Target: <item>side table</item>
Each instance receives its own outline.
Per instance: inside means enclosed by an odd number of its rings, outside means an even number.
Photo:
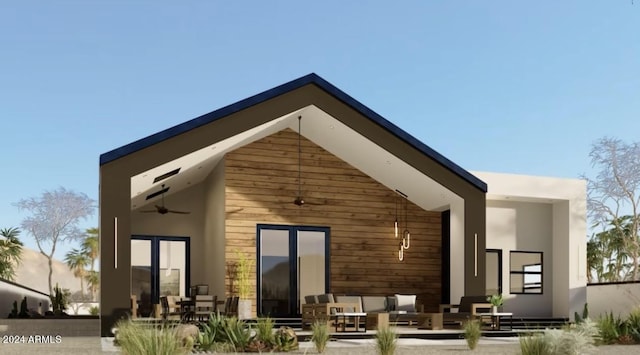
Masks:
[[[509,326],[508,330],[512,330],[512,319],[513,313],[509,312],[498,312],[496,313],[477,313],[476,315],[480,320],[482,324],[484,319],[489,319],[490,330],[501,330],[502,325],[501,322],[501,318],[509,318]]]

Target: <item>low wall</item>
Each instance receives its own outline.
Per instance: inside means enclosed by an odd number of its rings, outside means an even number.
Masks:
[[[0,335],[22,335],[27,336],[31,335],[73,337],[100,336],[100,320],[96,317],[90,318],[72,318],[50,319],[0,319]]]
[[[594,284],[587,285],[587,301],[589,310],[589,314],[592,319],[596,319],[599,317],[612,312],[614,316],[619,316],[625,319],[633,309],[640,306],[640,282],[622,282],[620,283]]]

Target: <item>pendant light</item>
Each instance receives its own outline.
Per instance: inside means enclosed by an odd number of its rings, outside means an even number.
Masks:
[[[405,249],[409,249],[410,245],[410,232],[408,229],[408,220],[407,216],[408,202],[409,201],[405,200],[405,228],[403,232],[402,243],[402,247]]]

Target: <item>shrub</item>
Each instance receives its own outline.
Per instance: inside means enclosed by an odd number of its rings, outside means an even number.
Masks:
[[[550,348],[552,354],[563,354],[572,355],[585,354],[593,350],[595,341],[598,336],[599,331],[595,323],[588,318],[587,318],[577,325],[572,325],[563,330],[549,330],[545,331],[545,336],[547,337]]]
[[[222,330],[224,318],[217,313],[212,313],[207,322],[200,325],[200,330],[198,335],[196,339],[196,347],[201,350],[206,351],[212,350],[216,345],[216,343],[224,343],[225,339],[224,340]]]
[[[229,318],[222,317],[221,332],[222,333],[221,340],[228,343],[233,346],[234,350],[239,352],[244,351],[251,339],[251,330],[249,325],[242,320],[240,320],[236,317],[227,317]]]
[[[594,322],[588,318],[584,318],[579,324],[566,326],[562,329],[546,329],[543,334],[538,334],[519,337],[520,348],[523,355],[572,355],[585,354],[594,349],[594,344],[598,336],[598,329]]]
[[[519,336],[519,342],[520,348],[522,355],[546,355],[550,354],[550,348],[549,344],[545,340],[544,334],[535,334],[533,335]]]
[[[327,322],[323,321],[316,321],[312,326],[312,335],[311,339],[316,349],[319,353],[323,353],[326,347],[326,345],[330,338],[329,330],[328,327]]]
[[[98,316],[99,314],[99,307],[97,306],[93,306],[89,308],[89,314],[93,316]]]
[[[479,321],[475,320],[469,320],[464,323],[463,327],[464,333],[464,337],[467,343],[468,347],[473,351],[476,347],[478,342],[481,335],[481,326]]]
[[[257,321],[255,327],[256,335],[255,333],[255,338],[260,341],[266,345],[271,346],[273,345],[274,333],[273,331],[275,322],[272,318],[268,317],[260,317]]]
[[[629,315],[627,319],[627,326],[629,335],[630,335],[635,343],[640,343],[640,308],[634,308]]]
[[[384,327],[378,327],[375,338],[377,350],[380,355],[389,355],[394,354],[397,346],[397,337],[395,331],[387,326]]]
[[[582,322],[589,317],[588,305],[586,302],[583,307],[583,310],[581,315],[576,312],[574,312],[574,316],[575,320],[576,323],[580,323]]]
[[[612,344],[617,343],[619,338],[627,333],[627,328],[624,321],[619,318],[621,317],[614,317],[612,312],[603,316],[598,319],[597,324],[599,331],[599,340],[601,344]]]
[[[116,324],[117,331],[116,338],[118,343],[124,353],[130,355],[140,355],[155,354],[159,355],[186,354],[191,352],[193,345],[192,341],[183,342],[177,334],[175,328],[163,326],[160,328],[139,323],[135,323],[129,320],[122,320]]]

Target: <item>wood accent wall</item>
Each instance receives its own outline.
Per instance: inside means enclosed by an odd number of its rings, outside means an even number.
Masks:
[[[236,260],[236,250],[241,250],[256,259],[256,224],[272,224],[326,226],[331,228],[330,291],[336,294],[378,295],[417,294],[419,301],[425,305],[425,310],[437,310],[441,295],[441,212],[426,211],[409,202],[407,207],[408,227],[411,232],[411,248],[405,251],[405,261],[399,262],[397,254],[400,237],[395,240],[393,227],[397,202],[401,233],[404,227],[403,199],[398,198],[396,192],[384,186],[310,141],[302,138],[301,168],[302,194],[306,201],[322,204],[297,206],[293,202],[298,193],[298,137],[296,132],[287,129],[231,152],[225,157],[226,199],[226,257],[228,266]],[[231,292],[233,287],[227,272],[226,282],[227,292]]]

